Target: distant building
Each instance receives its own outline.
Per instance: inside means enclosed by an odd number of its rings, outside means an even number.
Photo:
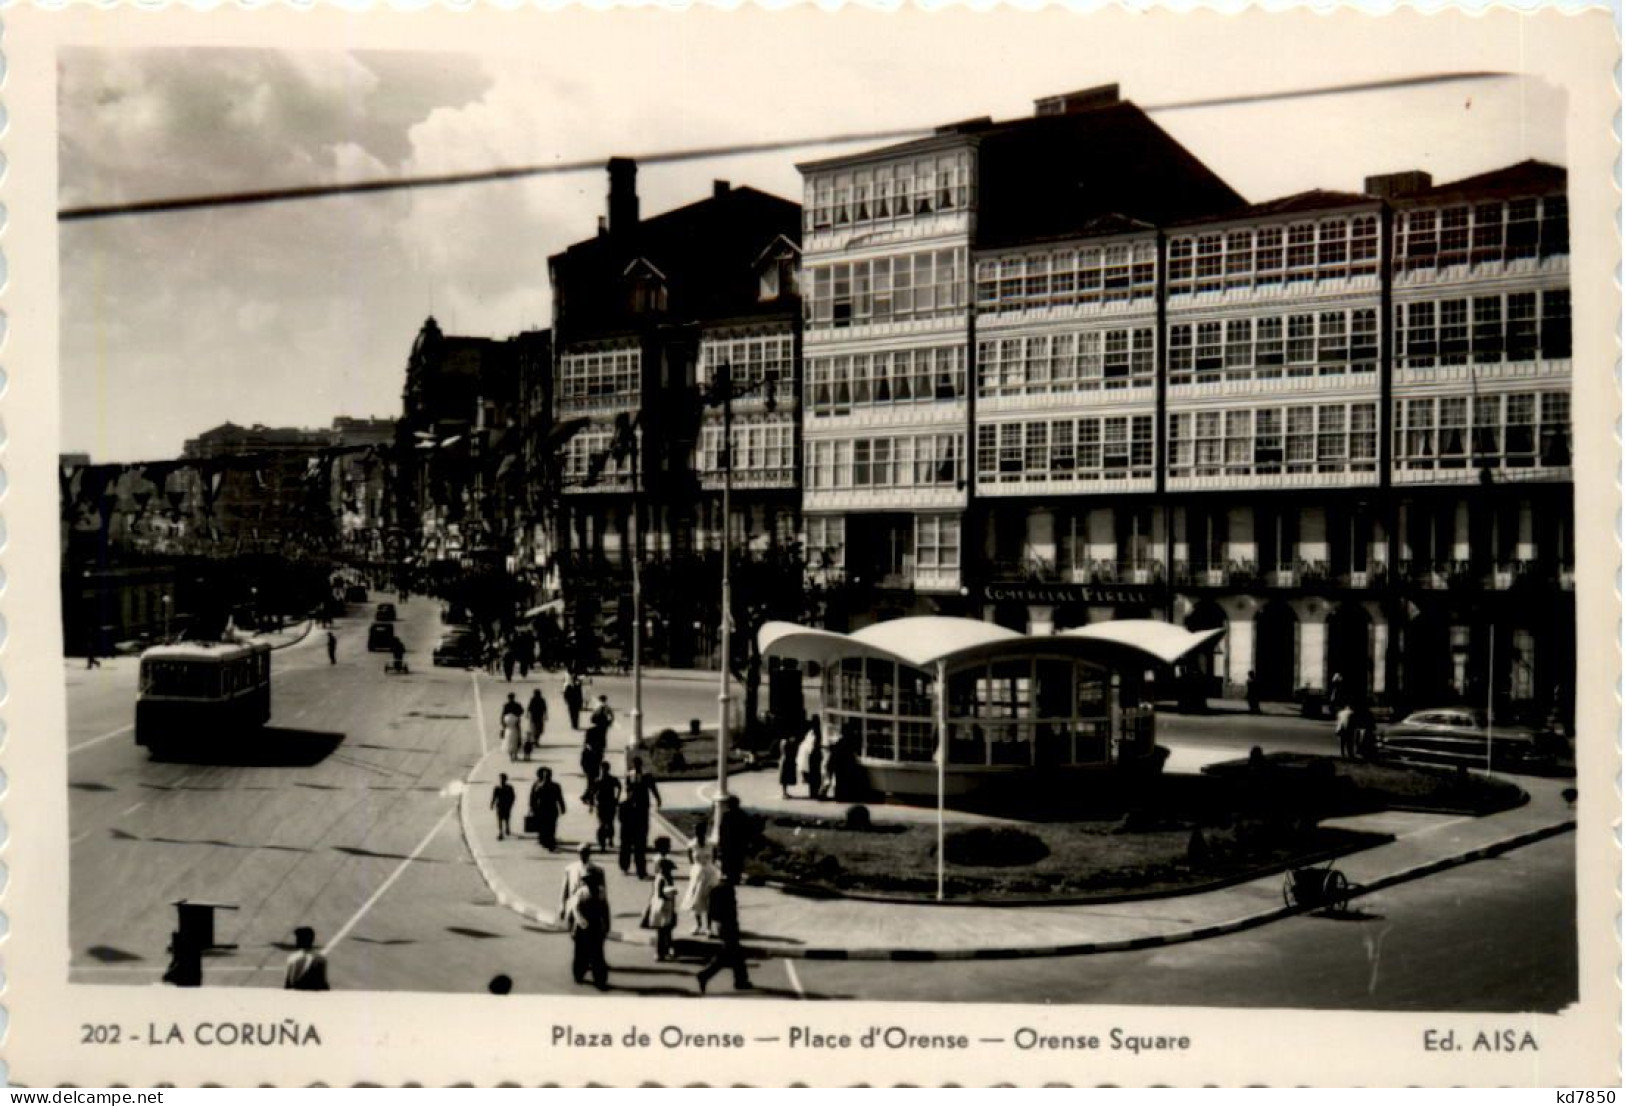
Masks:
[[[404,556],[424,565],[508,567],[514,550],[513,511],[522,484],[520,341],[445,335],[431,316],[420,330],[410,355],[396,444],[400,467],[397,492]]]

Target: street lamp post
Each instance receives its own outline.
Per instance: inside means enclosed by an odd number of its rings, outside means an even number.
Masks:
[[[719,675],[717,751],[717,787],[711,837],[720,845],[722,814],[728,798],[729,712],[731,701],[730,664],[732,619],[730,566],[731,553],[732,401],[758,389],[766,390],[766,404],[769,411],[774,409],[773,389],[777,382],[777,374],[769,372],[736,388],[732,376],[731,363],[724,361],[717,368],[710,403],[721,405],[723,422],[719,459],[722,472],[721,527],[721,603],[719,637]]]

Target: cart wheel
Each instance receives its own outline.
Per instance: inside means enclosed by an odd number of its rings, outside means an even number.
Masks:
[[[1294,877],[1292,872],[1288,871],[1284,878],[1282,890],[1283,900],[1286,906],[1290,907],[1296,905],[1294,890]]]
[[[1326,873],[1324,899],[1327,908],[1336,913],[1346,912],[1351,887],[1341,871],[1331,870]]]

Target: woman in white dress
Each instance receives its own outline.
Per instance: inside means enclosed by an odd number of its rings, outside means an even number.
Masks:
[[[511,763],[517,761],[521,748],[521,714],[509,713],[502,717],[502,731],[503,741]]]
[[[710,848],[697,842],[689,847],[690,866],[687,883],[680,906],[683,912],[692,913],[695,919],[694,935],[702,935],[708,931],[708,911],[711,892],[720,880],[720,874],[712,858]]]

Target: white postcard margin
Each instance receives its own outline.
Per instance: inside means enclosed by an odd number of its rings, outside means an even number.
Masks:
[[[58,448],[55,57],[57,45],[175,44],[509,50],[545,43],[556,21],[640,18],[635,12],[249,10],[48,10],[14,5],[6,13],[4,248],[7,261],[4,423],[4,673],[6,865],[6,1059],[13,1083],[32,1085],[459,1083],[878,1084],[1464,1085],[1599,1086],[1618,1085],[1619,717],[1618,487],[1618,302],[1613,75],[1618,55],[1611,13],[1389,13],[1089,13],[1080,20],[1136,20],[1150,50],[1199,53],[1215,19],[1250,21],[1260,42],[1279,52],[1366,49],[1380,70],[1384,42],[1425,35],[1436,40],[1438,70],[1510,69],[1537,75],[1567,90],[1576,363],[1587,367],[1575,377],[1578,641],[1580,1004],[1554,1017],[1091,1006],[1083,994],[1077,1006],[753,1002],[537,997],[379,993],[293,994],[271,990],[69,985],[65,716],[58,603]],[[629,1027],[653,1033],[671,1024],[688,1033],[765,1033],[799,1025],[860,1035],[868,1026],[904,1026],[910,1033],[1008,1037],[1021,1025],[1059,1033],[1124,1029],[1190,1036],[1194,1047],[1182,1054],[1063,1053],[988,1047],[959,1051],[869,1050],[793,1051],[778,1045],[721,1050],[619,1047]],[[287,1022],[319,1029],[320,1045],[268,1047],[101,1047],[80,1043],[84,1023]],[[1539,1051],[1452,1054],[1423,1050],[1427,1029],[1532,1031]],[[974,35],[978,20],[1028,18],[1017,10],[889,13],[848,9],[836,19],[955,20]],[[609,1051],[551,1048],[542,1027],[567,1022],[617,1039]],[[680,17],[698,21],[831,19],[819,11],[695,10]]]

